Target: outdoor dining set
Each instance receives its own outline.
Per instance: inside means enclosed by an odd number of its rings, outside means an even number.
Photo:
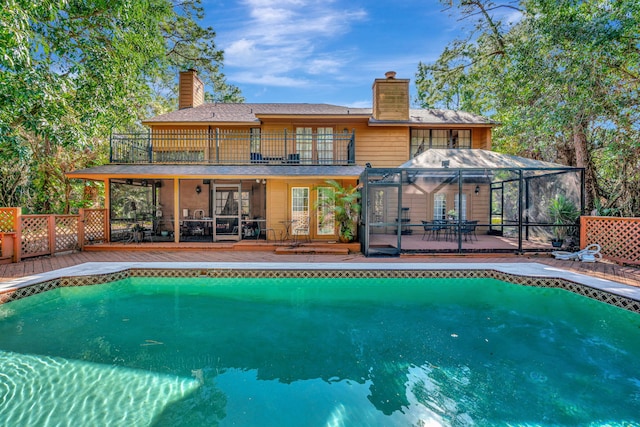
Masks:
[[[473,242],[473,237],[477,241],[476,229],[478,224],[478,220],[463,220],[459,222],[456,220],[437,220],[427,221],[423,220],[422,223],[424,231],[422,238],[422,240],[434,240],[438,241],[442,238],[446,241],[452,241],[457,240],[458,235],[466,241]]]

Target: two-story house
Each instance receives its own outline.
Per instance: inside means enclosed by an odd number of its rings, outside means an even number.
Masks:
[[[337,230],[318,203],[329,178],[349,186],[377,184],[381,189],[375,193],[365,188],[363,215],[369,245],[374,234],[407,235],[418,220],[444,219],[449,211],[462,211],[459,217],[474,218],[488,225],[490,220],[490,179],[473,179],[461,184],[444,179],[441,183],[419,187],[410,208],[405,206],[412,198],[410,189],[405,195],[399,211],[385,208],[405,190],[389,190],[385,185],[385,170],[401,167],[421,167],[447,153],[491,153],[491,133],[495,123],[483,117],[458,111],[410,109],[409,79],[397,79],[393,71],[372,83],[372,108],[353,108],[326,104],[284,103],[254,103],[228,104],[204,103],[204,85],[193,69],[180,73],[179,110],[151,118],[142,123],[149,128],[145,134],[112,135],[110,164],[70,173],[68,177],[104,181],[111,240],[130,239],[131,224],[142,223],[148,240],[217,242],[261,238],[276,242],[292,238],[317,241],[337,241]],[[359,182],[365,169],[379,172],[379,176],[367,175],[366,182]]]

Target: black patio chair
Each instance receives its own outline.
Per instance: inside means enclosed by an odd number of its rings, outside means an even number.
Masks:
[[[424,221],[423,219],[422,223],[424,231],[422,238],[423,241],[426,236],[435,237],[435,240],[439,240],[439,236],[440,232],[444,229],[443,221],[437,220],[432,221],[434,222]]]
[[[476,228],[478,223],[477,219],[472,221],[464,221],[462,222],[460,230],[462,237],[463,235],[466,242],[468,238],[471,242],[473,242],[473,238],[474,236],[477,242],[478,239],[476,233]]]
[[[254,164],[258,163],[262,164],[263,163],[268,163],[268,161],[263,159],[263,157],[261,153],[252,152],[251,151],[250,156],[251,163],[255,163]]]

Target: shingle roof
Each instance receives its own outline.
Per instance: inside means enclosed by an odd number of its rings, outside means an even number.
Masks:
[[[363,118],[368,118],[371,123],[383,124],[388,122],[374,120],[371,116],[372,108],[356,108],[325,104],[286,103],[210,103],[193,108],[187,108],[160,115],[143,121],[148,124],[173,123],[177,122],[192,123],[239,123],[256,124],[260,122],[259,117],[271,115],[306,116],[359,116]],[[490,125],[496,123],[484,117],[466,112],[450,110],[422,109],[410,109],[410,120],[399,122],[409,124],[447,124]]]
[[[371,114],[371,109],[361,108],[351,108],[327,104],[285,103],[219,103],[213,104],[209,103],[193,108],[188,108],[171,112],[146,120],[145,123],[179,122],[214,122],[259,123],[258,116],[267,115],[356,115],[367,116]]]
[[[409,114],[410,116],[410,122],[414,123],[435,124],[495,124],[497,123],[485,117],[467,112],[454,110],[430,109],[411,109]]]
[[[185,165],[166,165],[109,164],[67,173],[70,178],[96,178],[100,176],[109,177],[145,176],[159,178],[171,178],[176,176],[185,177],[203,178],[232,176],[236,178],[244,178],[249,179],[258,178],[281,177],[295,178],[306,177],[325,177],[329,178],[348,177],[358,177],[364,169],[362,166],[354,165],[350,166],[314,165],[195,165],[191,164]]]

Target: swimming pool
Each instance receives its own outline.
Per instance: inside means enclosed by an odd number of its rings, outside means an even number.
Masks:
[[[425,274],[420,272],[284,272],[184,271],[185,279],[157,278],[158,272],[142,270],[99,286],[68,286],[85,284],[83,279],[0,306],[0,418],[17,425],[310,425],[638,425],[640,410],[639,315],[560,289],[543,286],[524,287],[478,273]]]

